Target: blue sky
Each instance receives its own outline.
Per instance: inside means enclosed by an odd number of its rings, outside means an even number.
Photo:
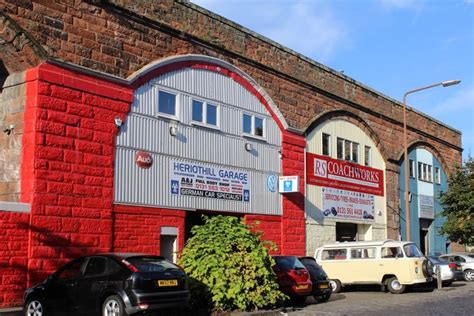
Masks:
[[[463,157],[474,156],[474,0],[287,0],[191,0],[195,3],[282,44],[335,70],[343,70],[345,74],[382,93],[401,101],[404,93],[409,90],[446,80],[457,79],[463,80],[460,85],[445,88],[439,87],[408,95],[407,103],[416,109],[429,115],[462,132]]]

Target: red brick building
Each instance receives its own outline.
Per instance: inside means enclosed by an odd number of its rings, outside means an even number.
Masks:
[[[367,168],[377,169],[383,173],[383,193],[374,203],[376,218],[342,222],[353,225],[364,238],[398,238],[400,230],[398,179],[403,150],[400,143],[402,136],[402,107],[399,103],[347,77],[236,24],[186,1],[89,0],[23,1],[0,0],[0,78],[2,85],[0,96],[0,202],[0,306],[12,306],[20,303],[23,290],[39,280],[72,257],[97,252],[128,251],[173,253],[182,249],[190,227],[199,222],[199,214],[229,214],[241,216],[251,223],[256,222],[264,238],[275,242],[279,253],[303,255],[312,251],[320,238],[337,232],[337,222],[327,225],[314,225],[307,185],[305,181],[305,153],[324,154],[323,141],[318,133],[344,126],[331,140],[337,147],[336,138],[347,139],[350,128],[370,140],[365,145],[352,139],[347,143],[359,153],[349,159],[360,164],[373,152]],[[461,158],[461,138],[459,132],[421,113],[411,110],[407,113],[410,148],[421,147],[431,152],[449,175]],[[279,176],[299,176],[298,192],[279,194],[276,182]]]

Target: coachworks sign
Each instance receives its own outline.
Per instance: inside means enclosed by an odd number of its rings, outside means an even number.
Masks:
[[[334,188],[382,196],[384,195],[384,179],[383,170],[372,168],[349,162],[335,159],[325,156],[309,153],[306,154],[307,167],[306,182],[311,185]]]

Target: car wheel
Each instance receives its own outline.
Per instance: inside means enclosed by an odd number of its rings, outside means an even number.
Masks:
[[[340,281],[336,279],[332,280],[330,280],[329,283],[332,289],[332,293],[337,293],[341,292],[342,288],[342,285]]]
[[[125,307],[120,297],[116,295],[112,295],[107,298],[104,302],[102,306],[102,316],[123,316],[127,315],[125,311]]]
[[[466,270],[464,273],[464,277],[466,281],[474,281],[474,270]]]
[[[315,300],[319,303],[327,302],[330,299],[331,295],[332,294],[322,294],[324,295],[317,296],[313,296]]]
[[[394,294],[400,294],[404,292],[406,288],[404,285],[402,285],[396,277],[391,277],[386,281],[387,287],[389,291],[390,292]]]
[[[41,316],[45,315],[44,313],[44,309],[43,305],[40,300],[36,299],[30,299],[26,305],[25,314],[27,316]]]

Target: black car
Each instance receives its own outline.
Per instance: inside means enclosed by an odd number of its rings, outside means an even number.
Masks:
[[[86,315],[121,316],[140,312],[172,307],[187,308],[189,301],[188,281],[185,273],[181,268],[167,260],[163,257],[139,254],[99,254],[101,255],[86,256],[73,260],[59,269],[47,278],[44,282],[26,290],[24,297],[24,304],[25,314],[29,316],[81,314]]]
[[[313,285],[311,295],[313,295],[314,299],[319,302],[325,302],[329,300],[332,293],[332,289],[330,285],[330,281],[327,276],[322,267],[317,264],[316,260],[312,257],[300,257],[299,259],[308,271]]]

